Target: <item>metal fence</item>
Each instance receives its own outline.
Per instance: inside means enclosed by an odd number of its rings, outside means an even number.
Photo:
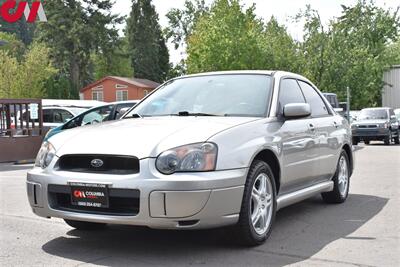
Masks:
[[[0,99],[0,162],[6,162],[35,159],[34,158],[39,149],[44,136],[43,123],[42,101],[34,99]]]

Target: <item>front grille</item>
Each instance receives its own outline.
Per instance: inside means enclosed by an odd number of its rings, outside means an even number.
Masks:
[[[376,128],[379,126],[375,125],[359,125],[358,128]]]
[[[65,155],[60,158],[58,164],[58,170],[77,172],[98,173],[111,174],[132,174],[139,173],[139,159],[135,157],[130,156],[108,155],[85,155],[82,154],[78,155]],[[100,160],[103,164],[100,166],[91,163],[95,160]]]
[[[140,194],[139,190],[131,189],[119,189],[109,188],[109,207],[105,208],[85,207],[73,205],[71,203],[71,190],[70,186],[60,185],[49,185],[48,187],[49,203],[51,208],[57,210],[74,212],[94,214],[108,215],[121,216],[134,216],[139,213],[140,199]]]

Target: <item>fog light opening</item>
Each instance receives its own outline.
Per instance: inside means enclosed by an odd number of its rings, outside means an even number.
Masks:
[[[200,221],[198,220],[189,220],[185,221],[178,221],[178,225],[182,227],[194,226],[195,225]]]

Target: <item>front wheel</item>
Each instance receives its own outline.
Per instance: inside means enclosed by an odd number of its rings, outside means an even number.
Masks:
[[[97,223],[80,221],[70,220],[64,219],[65,223],[74,228],[80,230],[97,230],[102,229],[106,227],[106,224],[102,223]]]
[[[275,217],[276,211],[276,187],[273,173],[268,164],[262,161],[256,160],[251,167],[246,181],[239,220],[238,224],[235,228],[235,232],[238,237],[238,240],[241,244],[249,246],[255,246],[264,243],[270,234]]]
[[[389,135],[384,138],[384,144],[386,145],[390,145],[392,140],[392,134],[393,133],[389,132]]]
[[[327,203],[343,203],[347,199],[349,190],[350,178],[349,159],[346,151],[342,150],[334,177],[333,176],[334,187],[331,192],[326,192],[321,194],[323,199]]]
[[[359,141],[357,137],[353,137],[352,140],[352,144],[354,145],[358,145]]]

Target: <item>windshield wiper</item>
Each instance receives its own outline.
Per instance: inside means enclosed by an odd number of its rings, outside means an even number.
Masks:
[[[186,111],[181,111],[179,112],[177,113],[179,114],[172,114],[170,115],[179,116],[219,116],[215,114],[203,113],[194,113]]]

